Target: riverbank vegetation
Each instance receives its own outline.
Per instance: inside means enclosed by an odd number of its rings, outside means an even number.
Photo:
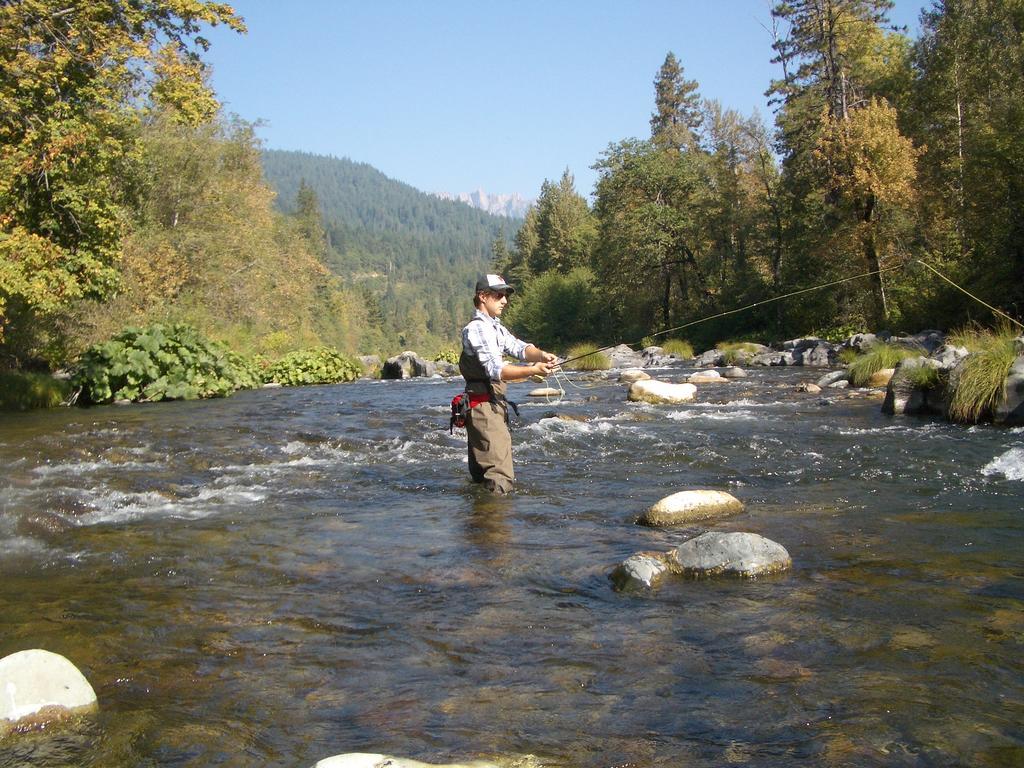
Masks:
[[[268,367],[263,377],[264,381],[277,383],[287,386],[336,383],[355,380],[362,374],[363,368],[357,360],[342,354],[333,348],[319,347],[321,348],[298,350],[290,353]]]
[[[263,179],[260,150],[250,126],[220,115],[202,60],[202,25],[223,24],[243,32],[243,22],[225,5],[197,0],[127,9],[122,16],[111,16],[108,3],[87,0],[69,5],[45,1],[8,3],[0,13],[4,63],[0,70],[0,348],[0,369],[38,371],[71,366],[87,348],[118,336],[127,327],[183,324],[247,357],[258,354],[274,360],[295,349],[330,346],[349,353],[383,347],[385,340],[363,295],[323,264],[323,239],[314,202],[287,216],[273,209],[274,193]],[[117,385],[131,395],[134,384]]]
[[[98,404],[118,401],[151,402],[167,399],[195,399],[227,395],[239,389],[252,388],[260,384],[260,375],[252,363],[221,344],[209,341],[190,326],[180,324],[167,327],[158,324],[145,329],[130,328],[107,341],[90,346],[78,361],[72,383],[82,404]]]
[[[955,370],[950,382],[949,417],[955,421],[966,423],[975,423],[991,417],[1005,396],[1005,382],[1018,353],[1014,331],[1006,326],[995,330],[975,328],[955,334],[955,339],[971,352]]]
[[[894,368],[902,360],[909,357],[916,357],[922,354],[924,350],[915,350],[899,344],[878,343],[871,346],[868,350],[852,359],[848,364],[849,378],[851,385],[858,387],[867,386],[872,376],[880,370]]]
[[[569,370],[586,371],[607,370],[612,366],[609,358],[592,342],[583,342],[570,347],[566,355],[567,363],[564,367]]]
[[[686,340],[670,338],[660,344],[665,354],[681,359],[688,359],[694,357],[694,350],[692,344]]]
[[[55,407],[61,405],[71,393],[71,387],[67,380],[59,379],[47,374],[24,372],[0,372],[0,411],[16,411]]]

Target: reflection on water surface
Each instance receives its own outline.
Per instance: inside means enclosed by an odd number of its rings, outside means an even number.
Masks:
[[[1024,765],[1022,658],[1024,607],[1024,432],[883,417],[877,400],[797,394],[796,385],[816,372],[768,370],[736,383],[702,386],[694,405],[653,407],[625,403],[624,386],[582,384],[559,403],[528,403],[515,438],[520,491],[511,498],[490,498],[466,482],[463,437],[448,435],[446,406],[459,384],[439,381],[376,382],[244,393],[225,400],[3,416],[0,435],[0,588],[4,619],[0,655],[33,646],[72,658],[98,690],[100,715],[73,728],[0,743],[0,765],[191,766],[306,766],[340,751],[386,752],[438,763],[481,756],[533,754],[550,766]],[[725,489],[745,502],[748,510],[713,527],[757,532],[785,545],[795,561],[791,573],[759,581],[672,582],[647,595],[614,593],[606,577],[612,567],[634,551],[668,549],[705,528],[665,531],[635,526],[637,514],[662,496],[687,488]]]

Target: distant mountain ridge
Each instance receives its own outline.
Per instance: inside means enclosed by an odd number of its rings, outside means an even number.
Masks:
[[[436,196],[444,200],[458,201],[480,210],[509,218],[523,218],[534,201],[523,197],[519,193],[503,194],[489,194],[482,189],[478,189],[473,192],[452,194],[447,192],[436,192]]]
[[[263,175],[277,194],[277,206],[286,213],[296,212],[298,190],[303,183],[316,194],[329,243],[323,262],[347,284],[362,291],[376,311],[380,327],[404,347],[426,352],[451,343],[472,313],[472,290],[478,274],[493,270],[493,243],[502,238],[509,244],[522,221],[493,214],[452,200],[446,200],[390,178],[372,166],[346,159],[285,150],[266,150],[262,153]]]

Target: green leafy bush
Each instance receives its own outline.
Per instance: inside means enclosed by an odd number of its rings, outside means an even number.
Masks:
[[[666,354],[673,355],[678,358],[690,358],[694,357],[694,350],[692,344],[686,340],[678,339],[666,339],[661,346]]]
[[[864,331],[863,329],[854,324],[838,324],[815,331],[810,335],[823,339],[832,343],[841,343],[853,336]]]
[[[571,370],[589,371],[600,370],[607,370],[612,366],[608,357],[600,351],[596,344],[590,343],[579,343],[569,349],[566,356],[566,360],[573,360],[566,367]]]
[[[451,364],[458,364],[461,350],[455,346],[440,350],[433,358],[435,362],[443,362]]]
[[[82,403],[107,403],[117,400],[148,402],[170,399],[195,399],[227,395],[239,389],[257,386],[259,382],[255,367],[221,345],[206,339],[193,327],[181,324],[166,326],[157,324],[144,329],[130,328],[108,341],[91,346],[81,355],[72,379],[72,386],[80,390],[78,401]]]
[[[871,346],[866,352],[853,359],[848,366],[849,378],[851,385],[858,387],[866,386],[873,374],[881,369],[894,368],[903,358],[920,356],[921,351],[897,344],[880,343]]]
[[[359,361],[342,354],[335,349],[326,347],[318,347],[310,349],[295,351],[282,358],[269,367],[264,375],[267,381],[274,381],[286,386],[293,386],[332,383],[355,380],[362,374],[362,367]]]
[[[45,374],[8,372],[0,374],[0,410],[25,410],[56,407],[66,400],[71,390],[69,383]]]
[[[601,335],[607,312],[606,304],[601,300],[596,277],[588,268],[576,268],[565,274],[553,270],[542,274],[527,282],[511,300],[503,315],[503,322],[520,337],[529,340],[542,348],[562,348],[581,339],[592,338]]]
[[[1007,326],[993,330],[974,328],[950,334],[950,340],[956,345],[965,347],[971,352],[958,366],[950,383],[952,388],[949,407],[949,417],[955,422],[974,423],[989,418],[1002,401],[1005,380],[1017,356],[1015,341],[1016,332]]]

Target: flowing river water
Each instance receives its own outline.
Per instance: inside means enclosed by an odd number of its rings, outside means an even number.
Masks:
[[[462,381],[414,380],[253,391],[218,400],[0,415],[0,657],[29,647],[64,654],[82,670],[99,695],[99,713],[69,727],[0,741],[0,766],[305,766],[342,752],[382,752],[436,763],[531,754],[544,766],[1007,766],[1024,764],[1024,431],[883,416],[879,400],[830,391],[813,396],[795,391],[821,371],[763,368],[742,381],[700,386],[693,405],[655,406],[627,403],[622,384],[579,380],[561,402],[529,402],[513,435],[520,488],[511,498],[491,498],[466,479],[464,435],[447,433],[447,404]],[[788,573],[759,580],[669,581],[647,593],[616,593],[607,578],[614,565],[639,550],[667,550],[707,529],[756,532],[786,546],[794,562]],[[747,505],[743,514],[710,524],[661,531],[635,525],[637,515],[664,495],[689,488],[725,489]],[[675,381],[688,371],[679,367],[656,374]]]

